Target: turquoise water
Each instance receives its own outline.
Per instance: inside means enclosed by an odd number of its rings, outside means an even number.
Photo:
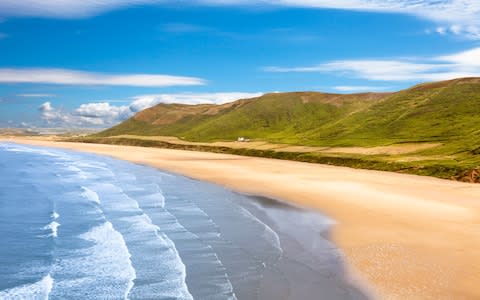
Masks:
[[[221,187],[139,165],[100,156],[69,151],[5,143],[0,143],[0,264],[0,299],[296,299],[308,297],[312,299],[364,299],[363,293],[344,279],[341,253],[323,237],[331,222],[322,215],[287,206],[271,200],[237,194]]]

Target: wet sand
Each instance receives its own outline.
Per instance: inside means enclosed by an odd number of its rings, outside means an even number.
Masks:
[[[19,139],[13,141],[52,147],[58,147],[106,155],[156,167],[195,178],[221,184],[236,191],[279,199],[301,206],[319,210],[336,220],[330,239],[342,249],[349,267],[348,272],[351,277],[370,286],[380,298],[397,299],[480,299],[480,220],[480,185],[462,183],[425,177],[384,172],[363,170],[270,159],[188,151],[135,147],[57,142]]]
[[[249,196],[240,204],[277,233],[282,250],[282,255],[272,264],[267,264],[258,288],[258,299],[272,300],[285,299],[339,299],[343,300],[347,299],[364,300],[375,297],[369,288],[354,281],[346,271],[344,260],[344,256],[330,240],[330,229],[335,222],[314,211],[292,206],[286,203],[264,197]]]

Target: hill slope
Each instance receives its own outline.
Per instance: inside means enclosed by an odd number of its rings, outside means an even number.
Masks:
[[[189,141],[204,141],[233,140],[240,136],[290,144],[321,146],[368,146],[385,145],[401,142],[437,141],[469,137],[476,134],[480,128],[480,78],[468,78],[422,85],[395,93],[372,93],[343,95],[308,92],[268,94],[260,97],[221,105],[200,105],[160,104],[140,112],[132,118],[99,134],[99,136],[111,136],[123,134],[175,136]]]
[[[96,138],[124,135],[149,136],[174,136],[186,141],[200,142],[233,141],[242,136],[271,143],[323,147],[372,147],[420,143],[436,143],[436,147],[426,147],[406,156],[393,156],[369,155],[370,160],[402,163],[403,167],[420,169],[432,165],[451,170],[445,174],[454,174],[478,169],[480,162],[480,78],[464,78],[447,81],[423,84],[394,93],[369,93],[345,95],[310,92],[283,93],[267,94],[257,98],[242,100],[222,105],[197,105],[161,104],[140,112],[130,119],[96,135]],[[350,158],[365,158],[359,155],[349,155]]]
[[[103,136],[110,136],[122,134],[153,135],[167,135],[176,136],[187,140],[198,141],[232,140],[240,136],[247,136],[251,138],[259,138],[272,141],[303,144],[305,139],[304,135],[307,131],[331,124],[355,112],[364,110],[391,94],[378,94],[372,93],[348,95],[327,94],[311,92],[297,92],[290,93],[267,94],[257,98],[242,100],[222,105],[200,105],[160,104],[140,112],[130,119],[99,134]],[[315,143],[316,139],[312,137],[309,141]]]

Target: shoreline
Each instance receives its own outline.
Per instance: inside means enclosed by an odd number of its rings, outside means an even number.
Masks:
[[[427,177],[377,171],[355,169],[272,159],[180,150],[46,141],[17,138],[0,138],[1,141],[22,143],[96,153],[155,167],[193,178],[219,184],[238,192],[274,198],[299,206],[318,210],[338,222],[331,229],[331,239],[344,253],[351,277],[367,284],[381,298],[397,299],[401,298],[416,299],[471,299],[480,297],[480,267],[475,262],[480,260],[480,186],[476,185]]]

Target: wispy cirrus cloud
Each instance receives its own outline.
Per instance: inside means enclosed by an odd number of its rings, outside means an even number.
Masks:
[[[54,94],[50,94],[32,93],[26,93],[24,94],[19,94],[15,95],[18,97],[31,98],[46,98],[55,97],[55,95]]]
[[[393,59],[368,59],[340,60],[332,61],[311,66],[299,67],[264,67],[263,70],[267,72],[278,72],[282,73],[293,72],[301,73],[310,72],[331,73],[345,77],[358,78],[379,81],[431,81],[444,80],[462,77],[473,77],[480,76],[480,47],[457,53],[429,58]]]
[[[185,23],[167,23],[160,26],[160,30],[164,32],[181,34],[186,33],[196,33],[205,32],[216,31],[216,29],[214,28],[209,27],[195,24]]]
[[[68,111],[58,107],[54,107],[50,101],[45,102],[38,108],[41,117],[49,126],[70,128],[73,127],[106,127],[114,125],[132,116],[137,112],[155,105],[161,103],[198,104],[221,104],[240,99],[251,98],[260,96],[264,93],[224,92],[226,93],[188,93],[166,94],[141,95],[133,97],[128,101],[126,100],[120,102],[131,102],[127,105],[111,105],[113,101],[105,102],[94,102],[82,104],[74,110]]]
[[[207,83],[204,79],[193,77],[188,77],[157,74],[110,74],[64,69],[34,68],[19,69],[9,68],[0,68],[0,83],[29,83],[46,84],[69,85],[100,85],[123,86],[150,87],[184,86],[197,85],[203,85]]]
[[[429,29],[425,30],[425,34],[430,34],[435,33],[444,36],[448,35],[461,36],[466,37],[473,40],[480,39],[480,26],[479,24],[475,25],[469,25],[469,26],[454,24],[455,25],[445,26],[439,26],[433,29]]]
[[[474,0],[261,0],[192,0],[187,3],[193,5],[224,6],[242,6],[257,7],[261,6],[280,7],[297,7],[317,9],[336,9],[362,11],[394,13],[412,15],[435,22],[445,28],[442,32],[456,32],[474,38],[479,38],[480,19],[477,17],[480,13],[480,1]],[[0,16],[34,16],[60,18],[82,18],[101,14],[112,10],[141,5],[170,5],[178,2],[173,0],[69,0],[59,1],[25,0],[20,1],[12,0],[2,0],[0,4]]]
[[[355,92],[367,92],[384,91],[390,89],[390,87],[376,86],[334,86],[333,89],[340,92],[348,92],[346,93]]]
[[[235,40],[239,40],[248,42],[257,40],[263,40],[261,41],[269,40],[279,42],[285,42],[289,43],[294,42],[299,43],[304,42],[308,42],[320,39],[322,37],[317,34],[303,30],[299,30],[294,28],[284,27],[272,28],[264,30],[256,30],[249,32],[238,32],[221,30],[220,28],[188,23],[166,23],[159,26],[159,30],[164,33],[180,35],[193,34],[206,34],[217,37]]]
[[[12,0],[2,0],[0,3],[0,17],[23,16],[45,17],[58,18],[81,18],[93,16],[117,9],[127,7],[145,4],[159,2],[154,0],[65,0],[55,1],[33,0],[24,0],[20,1]]]

